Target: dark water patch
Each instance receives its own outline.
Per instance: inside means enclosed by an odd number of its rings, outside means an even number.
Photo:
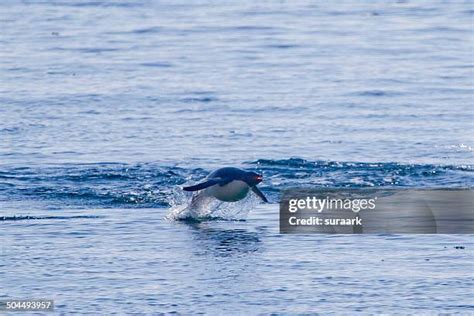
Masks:
[[[243,219],[227,218],[219,216],[208,216],[198,217],[188,216],[190,217],[185,217],[173,219],[174,220],[185,223],[190,224],[195,224],[207,222],[220,221],[225,221],[244,222],[247,220]]]
[[[295,111],[307,111],[309,107],[296,105],[286,106],[277,106],[267,105],[269,106],[255,107],[251,107],[233,108],[230,110],[234,113],[268,113],[268,111],[271,111],[272,113],[277,112],[295,113]]]
[[[267,31],[276,30],[277,28],[270,26],[266,26],[248,25],[240,25],[242,26],[237,26],[229,29],[240,31],[256,31],[254,32],[263,31]]]
[[[261,240],[258,233],[241,229],[225,229],[215,228],[212,226],[207,226],[205,222],[201,223],[197,222],[188,223],[189,227],[192,229],[194,240],[197,244],[196,247],[197,255],[207,255],[210,251],[214,256],[221,257],[229,257],[243,255],[259,251],[261,246]]]
[[[79,48],[74,50],[77,50],[78,52],[87,53],[96,53],[113,52],[121,50],[118,48],[107,48],[103,47],[105,48]]]
[[[20,129],[19,127],[11,127],[9,128],[0,128],[0,133],[17,133],[21,130]]]
[[[471,31],[466,29],[453,27],[445,26],[437,26],[433,27],[421,28],[412,30],[413,32],[420,33],[438,34],[456,32],[467,33],[471,33]]]
[[[43,3],[47,3],[54,6],[75,7],[81,8],[82,7],[109,7],[126,8],[139,7],[143,6],[143,3],[137,2],[120,2],[110,1],[106,2],[100,1],[95,1],[73,2],[55,1],[49,2],[47,1]]]
[[[86,111],[81,111],[77,113],[79,114],[94,115],[98,115],[102,114],[102,112],[95,110],[88,110]]]
[[[146,67],[163,68],[168,68],[172,67],[172,65],[171,63],[163,62],[149,62],[145,63],[141,63],[140,65]]]
[[[204,96],[200,97],[197,96],[193,97],[189,97],[183,98],[180,100],[186,103],[206,103],[213,102],[218,100],[218,98],[211,96]]]
[[[31,70],[31,69],[24,67],[12,67],[4,69],[7,71],[15,72],[19,71],[17,72],[27,72]]]
[[[398,92],[394,91],[380,90],[365,90],[367,91],[362,91],[351,93],[350,95],[356,96],[369,97],[390,97],[402,95],[403,93]]]
[[[77,208],[88,207],[162,207],[167,205],[166,199],[173,188],[185,182],[193,175],[205,176],[201,170],[187,170],[176,167],[159,166],[147,164],[128,165],[124,164],[103,164],[71,165],[65,165],[54,167],[26,168],[14,168],[0,171],[0,178],[3,184],[0,193],[0,201],[30,200],[55,202],[56,208],[61,206]]]
[[[27,215],[23,216],[0,216],[0,222],[5,221],[13,221],[34,220],[61,220],[80,219],[90,219],[103,218],[103,216],[88,215],[66,216],[34,216]]]
[[[68,164],[46,167],[14,167],[0,169],[0,201],[43,201],[55,208],[110,208],[119,207],[124,208],[169,207],[170,197],[185,183],[194,182],[204,178],[212,171],[199,168],[186,168],[149,163],[135,164],[107,163],[95,164]],[[474,183],[473,165],[454,166],[446,165],[385,163],[346,162],[330,161],[311,161],[299,158],[277,160],[269,159],[260,159],[242,164],[243,168],[256,170],[264,174],[264,180],[261,186],[263,192],[269,195],[270,200],[277,201],[279,192],[284,189],[298,187],[339,187],[349,188],[378,187],[472,187]],[[33,207],[37,203],[31,203]]]
[[[290,44],[270,44],[272,45],[268,45],[264,46],[267,48],[282,49],[284,49],[296,48],[300,47],[300,45]]]
[[[86,47],[78,48],[58,47],[53,47],[48,50],[55,51],[66,51],[84,53],[93,54],[100,53],[115,52],[120,50],[119,48],[101,47]]]
[[[177,114],[184,113],[197,113],[210,112],[211,110],[206,108],[202,108],[200,109],[181,109],[173,111],[173,113],[179,113]]]
[[[146,28],[142,28],[133,30],[130,32],[136,34],[141,34],[156,33],[160,32],[164,29],[161,27],[150,27]]]
[[[332,187],[351,187],[355,188],[362,187],[472,187],[474,183],[474,177],[472,165],[454,166],[388,163],[337,162],[327,161],[310,161],[298,158],[291,158],[279,160],[260,159],[251,163],[274,183],[273,187],[283,189],[293,186]]]

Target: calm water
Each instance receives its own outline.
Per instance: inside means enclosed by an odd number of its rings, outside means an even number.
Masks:
[[[90,1],[3,1],[0,8],[0,298],[55,298],[57,313],[168,313],[244,314],[333,312],[338,313],[369,313],[474,312],[474,244],[472,236],[451,235],[423,236],[393,235],[350,236],[336,235],[288,236],[278,234],[278,203],[280,190],[293,187],[474,187],[473,2],[413,2],[409,1],[313,3],[305,1],[255,3],[249,0],[227,5],[212,2]],[[215,167],[238,166],[263,172],[265,179],[261,187],[272,203],[262,206],[254,196],[232,207],[251,210],[232,221],[181,222],[164,220],[171,207],[189,198],[178,189],[181,184],[203,178]]]

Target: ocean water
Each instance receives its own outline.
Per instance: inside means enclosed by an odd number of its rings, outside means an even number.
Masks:
[[[371,313],[474,313],[474,243],[471,235],[281,235],[278,231],[278,203],[281,190],[298,187],[378,187],[435,188],[474,187],[473,2],[469,1],[398,1],[319,2],[301,1],[254,2],[172,1],[2,1],[0,7],[0,298],[54,298],[56,313],[234,314]],[[231,214],[225,220],[177,221],[167,218],[173,208],[191,199],[179,189],[182,184],[199,181],[216,167],[235,166],[263,173],[264,180],[260,186],[271,202],[263,205],[253,196],[225,208]]]

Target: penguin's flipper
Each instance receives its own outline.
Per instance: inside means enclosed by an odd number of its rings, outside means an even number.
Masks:
[[[252,186],[252,191],[266,203],[268,203],[268,201],[264,194],[255,186]]]
[[[206,181],[192,186],[184,187],[183,188],[184,191],[195,191],[202,190],[209,187],[217,184],[224,185],[228,183],[229,182],[224,179],[220,178],[213,178]]]

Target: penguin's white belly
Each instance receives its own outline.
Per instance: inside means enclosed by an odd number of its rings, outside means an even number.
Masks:
[[[212,186],[206,189],[206,193],[214,197],[219,200],[227,202],[233,202],[238,201],[246,197],[247,193],[248,193],[250,188],[246,182],[238,180],[235,180],[223,186],[217,185]]]

